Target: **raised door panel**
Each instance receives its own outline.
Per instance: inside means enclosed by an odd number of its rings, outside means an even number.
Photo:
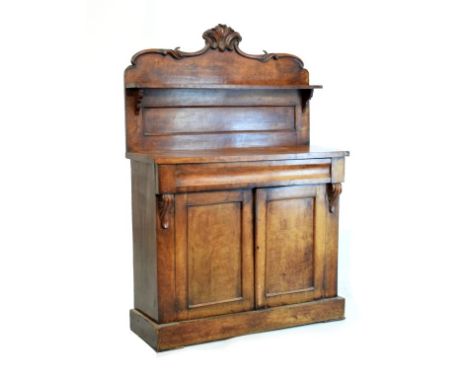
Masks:
[[[260,189],[256,190],[256,306],[261,307],[275,306],[309,301],[322,297],[323,291],[323,279],[325,260],[326,210],[325,187],[320,185],[312,186],[303,186],[281,187]]]
[[[189,193],[176,195],[176,294],[178,319],[187,319],[250,310],[253,306],[253,250],[252,193],[247,191]]]

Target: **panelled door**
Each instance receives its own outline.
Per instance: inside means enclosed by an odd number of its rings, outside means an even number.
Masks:
[[[327,208],[325,185],[307,185],[305,186],[295,186],[257,189],[255,195],[256,210],[255,249],[255,263],[256,307],[268,307],[310,301],[322,297],[323,289],[322,285],[324,276]]]
[[[252,190],[203,192],[176,194],[175,199],[175,250],[176,306],[178,319],[189,319],[250,310],[254,307],[253,254],[253,221]]]

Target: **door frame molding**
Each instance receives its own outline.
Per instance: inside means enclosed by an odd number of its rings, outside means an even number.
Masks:
[[[256,308],[272,307],[282,305],[300,303],[320,299],[323,295],[323,285],[326,262],[326,237],[327,231],[326,189],[324,185],[317,185],[288,186],[282,187],[260,188],[255,189],[255,300]],[[309,197],[313,198],[313,235],[313,287],[282,292],[266,293],[267,231],[267,202],[275,200],[300,199]]]

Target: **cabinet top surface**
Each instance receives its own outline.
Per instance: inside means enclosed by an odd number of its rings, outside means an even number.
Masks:
[[[179,150],[157,151],[146,153],[127,153],[126,156],[130,159],[150,162],[154,162],[158,164],[208,163],[227,162],[263,161],[272,160],[316,159],[343,157],[350,155],[348,151],[336,150],[312,146],[296,146],[294,147],[270,147],[248,148],[217,149],[205,150]]]

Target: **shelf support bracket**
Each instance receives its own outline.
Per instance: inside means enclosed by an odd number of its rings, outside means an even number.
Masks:
[[[300,91],[302,92],[301,97],[301,102],[302,110],[304,111],[305,108],[310,99],[313,97],[314,90],[312,87],[311,89],[307,89]]]
[[[327,184],[327,195],[328,199],[329,211],[331,213],[335,213],[338,200],[340,195],[342,191],[342,184],[340,183],[329,183],[331,184]]]
[[[138,89],[135,96],[135,114],[138,115],[141,109],[144,96],[144,89]]]

